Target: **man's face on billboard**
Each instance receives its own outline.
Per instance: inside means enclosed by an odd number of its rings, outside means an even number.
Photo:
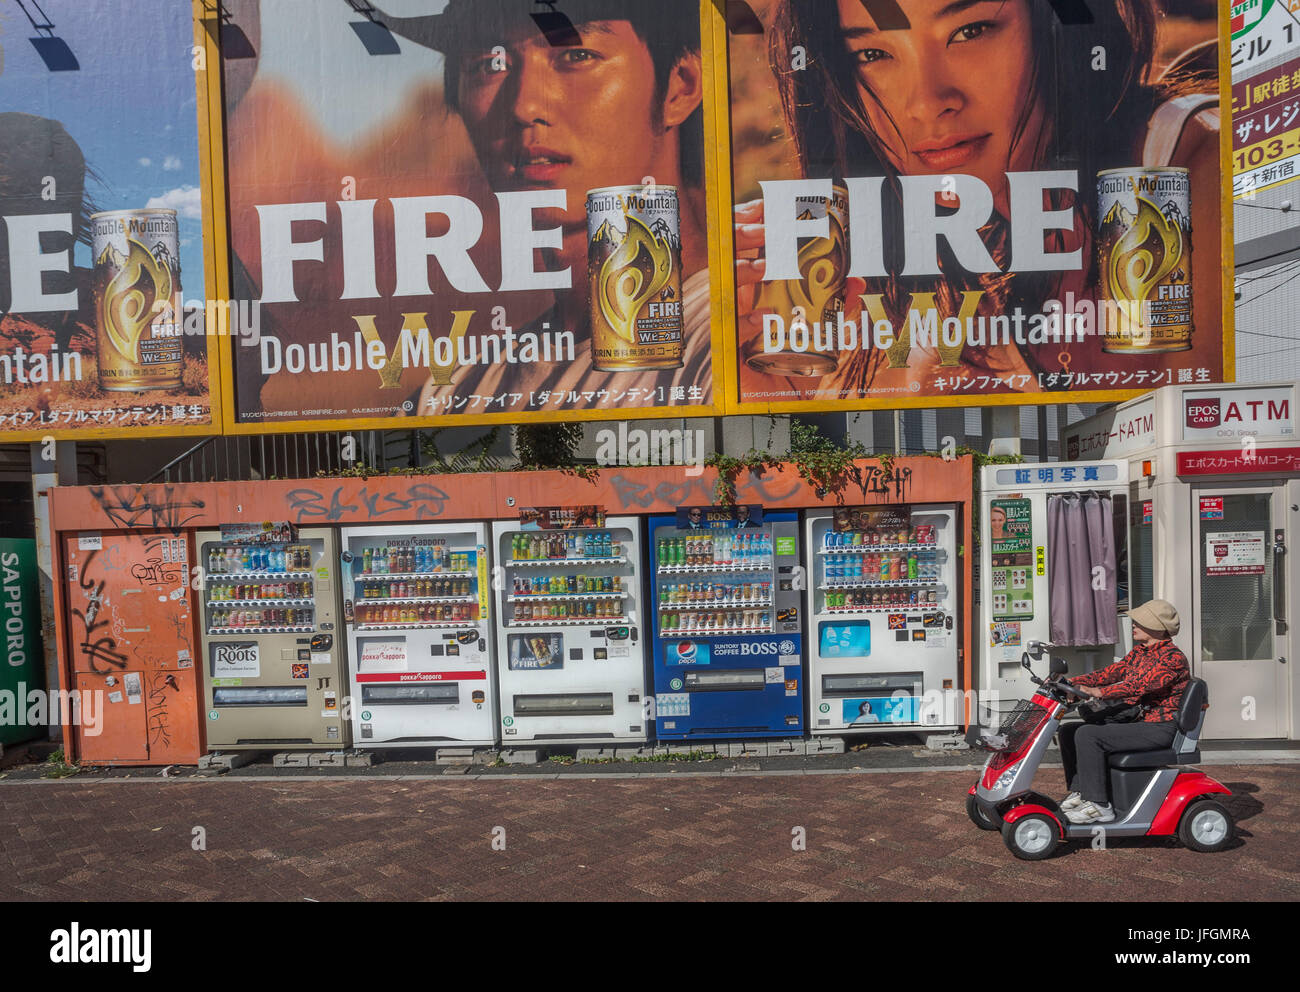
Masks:
[[[561,220],[565,227],[585,226],[585,194],[591,189],[616,185],[641,185],[663,158],[665,109],[655,101],[655,70],[648,46],[624,20],[586,22],[577,26],[582,46],[552,47],[541,32],[533,30],[503,39],[504,56],[489,49],[467,54],[461,63],[458,85],[460,110],[480,161],[495,191],[567,188],[567,208]],[[661,176],[657,181],[668,186],[672,180]]]

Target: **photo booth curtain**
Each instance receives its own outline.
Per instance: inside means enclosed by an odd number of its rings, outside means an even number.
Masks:
[[[1047,504],[1050,638],[1054,644],[1062,646],[1092,646],[1115,644],[1118,639],[1116,549],[1114,539],[1111,495],[1096,493],[1050,494]]]

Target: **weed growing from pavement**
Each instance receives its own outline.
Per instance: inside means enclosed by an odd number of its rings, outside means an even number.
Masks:
[[[81,769],[75,764],[70,764],[65,761],[65,756],[63,750],[57,750],[50,755],[42,772],[42,778],[51,779],[61,779],[78,773]]]

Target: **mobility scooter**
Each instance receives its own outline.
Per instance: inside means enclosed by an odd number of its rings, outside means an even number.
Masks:
[[[966,738],[971,745],[991,752],[977,783],[969,791],[966,811],[980,829],[1001,831],[1005,844],[1018,859],[1041,860],[1050,856],[1060,842],[1093,838],[1101,827],[1107,840],[1117,837],[1177,835],[1184,845],[1200,852],[1222,851],[1232,841],[1234,824],[1230,811],[1214,795],[1231,795],[1230,790],[1199,771],[1174,767],[1199,762],[1198,740],[1209,701],[1205,681],[1191,678],[1179,706],[1174,739],[1167,749],[1110,753],[1108,757],[1111,798],[1116,820],[1104,824],[1071,824],[1054,800],[1032,790],[1033,779],[1063,716],[1087,699],[1064,678],[1066,664],[1053,658],[1048,681],[1034,675],[1028,650],[1021,659],[1038,689],[1030,700],[1021,700],[993,735],[973,723]],[[1030,641],[1029,649],[1039,653],[1050,645]]]

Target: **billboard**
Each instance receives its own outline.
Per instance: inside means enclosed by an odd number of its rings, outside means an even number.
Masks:
[[[1230,380],[1233,376],[1230,295],[1231,224],[1224,225],[1228,136],[1218,125],[1229,51],[1216,42],[1227,22],[1214,3],[1161,0],[1097,0],[1078,10],[1034,0],[945,4],[930,0],[753,0],[757,24],[725,34],[731,165],[728,194],[735,252],[734,307],[726,344],[736,372],[727,379],[729,413],[1115,400],[1165,384]]]
[[[361,14],[342,0],[238,0],[230,4],[223,60],[232,293],[259,302],[260,333],[229,344],[228,432],[337,427],[564,420],[720,413],[714,334],[720,334],[720,275],[708,233],[714,210],[705,179],[716,167],[710,86],[702,29],[713,8],[696,0],[566,0],[559,11],[515,0],[388,0]]]
[[[216,352],[209,330],[212,260],[206,222],[209,218],[206,59],[211,47],[189,3],[160,0],[100,0],[48,21],[30,5],[0,5],[0,270],[0,439],[9,441],[216,433]]]

